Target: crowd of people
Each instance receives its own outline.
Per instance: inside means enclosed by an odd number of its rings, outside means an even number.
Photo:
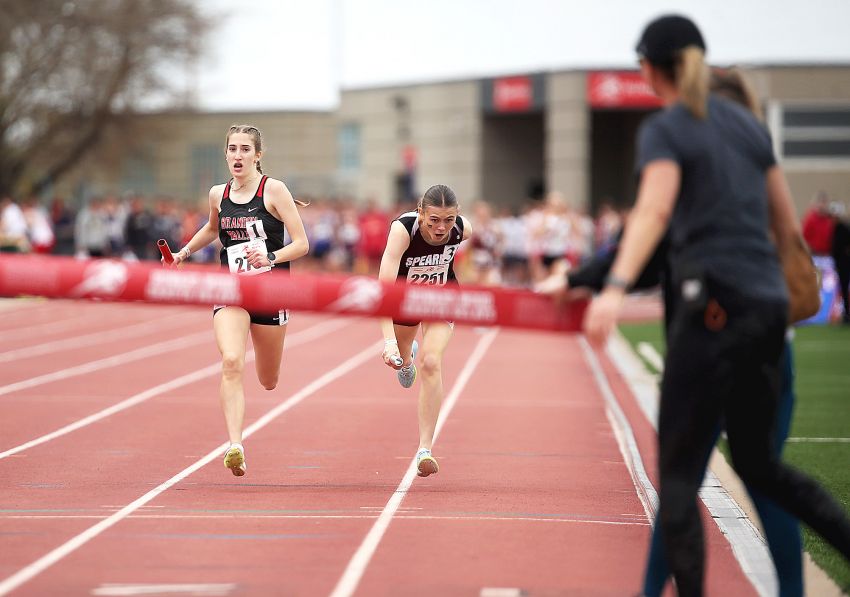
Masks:
[[[92,198],[76,211],[60,198],[45,203],[33,197],[19,202],[8,196],[0,199],[0,252],[30,252],[81,257],[111,257],[134,261],[159,259],[155,241],[164,237],[173,248],[183,246],[208,219],[206,201],[193,204],[168,197],[108,196]],[[594,218],[567,202],[561,193],[554,190],[539,200],[527,200],[518,207],[500,207],[481,200],[469,204],[469,215],[476,223],[475,235],[460,250],[457,262],[459,277],[468,284],[529,288],[555,271],[571,269],[613,245],[626,213],[608,202],[601,203]],[[305,198],[309,206],[300,210],[311,248],[309,255],[299,261],[298,268],[303,269],[376,275],[392,218],[415,207],[402,203],[388,210],[373,200],[359,202],[343,198]],[[844,204],[819,191],[803,217],[803,235],[814,255],[831,257],[838,278],[843,307],[843,323],[850,323],[850,214]],[[190,257],[196,263],[215,263],[220,247],[214,243]]]
[[[123,196],[92,197],[76,211],[60,198],[45,203],[33,198],[18,202],[7,196],[0,204],[0,251],[29,252],[81,257],[110,257],[135,261],[160,259],[155,240],[165,238],[173,248],[182,247],[208,220],[208,207],[205,200],[194,205],[167,197],[148,198],[137,195]],[[460,250],[457,261],[460,279],[470,284],[528,287],[549,274],[554,268],[574,266],[611,244],[621,225],[622,213],[607,202],[601,205],[595,219],[582,210],[572,207],[560,192],[554,191],[539,200],[527,200],[522,207],[508,208],[494,206],[485,201],[470,202],[469,215],[477,223],[475,235]],[[298,262],[298,269],[376,274],[393,218],[416,207],[402,203],[391,209],[382,208],[375,200],[357,202],[350,199],[301,197],[310,205],[299,209],[310,243],[310,253]],[[191,262],[210,263],[216,261],[220,247],[214,243],[191,256]]]

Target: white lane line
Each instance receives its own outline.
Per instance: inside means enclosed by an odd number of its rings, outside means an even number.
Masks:
[[[711,470],[707,469],[699,495],[721,532],[726,537],[741,568],[756,591],[763,597],[778,594],[778,583],[774,566],[764,539],[739,505],[723,486],[719,479]],[[640,370],[646,375],[646,370],[635,356],[626,340],[620,334],[613,334],[606,349],[612,362],[626,381],[651,425],[657,430],[659,391],[657,385],[635,384],[635,371]],[[616,358],[626,353],[632,353],[631,359]]]
[[[65,435],[137,405],[161,394],[192,383],[220,372],[220,361],[213,364],[156,386],[132,396],[118,403],[49,433],[9,449],[0,453],[0,459],[6,458],[15,454]],[[348,324],[345,320],[332,319],[295,333],[286,339],[288,349],[324,336]],[[249,351],[246,355],[246,364],[254,360],[254,351]]]
[[[7,341],[20,336],[30,337],[35,334],[46,333],[53,334],[77,328],[85,328],[91,319],[97,318],[98,323],[118,323],[126,320],[126,315],[112,303],[101,303],[95,308],[89,307],[87,303],[81,308],[86,312],[80,313],[80,301],[60,301],[60,299],[46,299],[43,304],[44,310],[40,310],[36,313],[47,320],[36,324],[32,322],[31,311],[8,314],[13,317],[19,315],[25,320],[29,321],[28,325],[0,331],[3,337]],[[120,307],[125,307],[129,303],[122,303]]]
[[[584,336],[580,336],[578,340],[584,355],[606,404],[606,415],[613,430],[620,450],[639,499],[645,511],[649,521],[653,521],[657,512],[659,499],[656,491],[648,477],[631,427],[612,390],[595,354]]]
[[[479,597],[524,597],[528,594],[523,590],[519,588],[499,587],[483,587],[479,593]]]
[[[51,353],[72,348],[85,347],[152,333],[161,328],[171,328],[170,321],[178,318],[185,321],[185,314],[175,314],[157,320],[155,325],[148,321],[138,323],[124,327],[114,327],[108,330],[103,330],[89,334],[67,338],[7,351],[0,352],[0,362],[7,362]]]
[[[366,569],[394,515],[399,508],[416,475],[415,457],[411,462],[403,478],[353,556],[349,562],[342,576],[332,592],[330,597],[341,597],[353,595]],[[444,401],[435,430],[434,441],[436,441],[445,422],[474,371],[493,342],[498,332],[498,328],[493,328],[482,336],[461,372],[453,387]]]
[[[658,377],[649,371],[642,360],[637,356],[628,343],[618,332],[614,332],[606,347],[606,352],[609,358],[629,386],[633,395],[646,418],[652,425],[655,430],[658,417]]]
[[[236,589],[237,585],[233,583],[203,583],[137,584],[120,584],[106,583],[91,591],[92,595],[100,596],[127,597],[143,595],[162,595],[187,594],[196,597],[227,597]]]
[[[215,459],[220,458],[228,444],[222,443],[191,465],[112,515],[89,528],[7,578],[0,583],[0,596],[6,595],[72,553],[152,500],[165,491]],[[242,437],[246,439],[267,425],[280,415],[298,404],[312,394],[370,359],[374,359],[379,352],[376,343],[372,342],[368,347],[339,365],[322,375],[261,417],[246,429]]]
[[[158,343],[116,355],[92,361],[75,366],[6,385],[0,387],[0,396],[17,391],[34,387],[59,380],[63,380],[100,370],[132,362],[195,345],[210,340],[210,332],[206,331],[181,337],[176,339]]]
[[[663,359],[656,349],[648,342],[639,342],[637,345],[637,352],[658,372],[663,374],[664,366]]]
[[[43,323],[20,327],[8,330],[1,330],[5,342],[9,342],[20,337],[28,337],[45,332],[50,333],[57,333],[84,327],[86,324],[86,317],[73,317],[67,320],[51,321]],[[112,324],[118,318],[110,318],[106,320],[100,319],[101,323],[107,322]],[[20,316],[25,317],[28,315],[23,313]]]
[[[844,437],[833,438],[823,437],[788,437],[785,442],[798,443],[850,443],[850,438]]]

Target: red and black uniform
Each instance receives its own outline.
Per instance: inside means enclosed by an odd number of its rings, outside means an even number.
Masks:
[[[278,251],[284,246],[285,224],[267,210],[264,203],[264,190],[268,177],[263,175],[253,197],[247,203],[236,203],[230,198],[232,179],[228,182],[224,189],[219,209],[219,239],[222,245],[220,256],[221,265],[228,268],[234,273],[247,275],[278,272],[288,274],[290,266],[289,262],[278,263],[268,271],[254,271],[237,247],[250,242],[264,244],[266,253]],[[266,325],[283,325],[288,322],[288,310],[282,309],[275,316],[251,313],[251,322]],[[217,305],[213,311],[218,311],[223,305]]]
[[[410,235],[410,243],[400,260],[397,276],[397,280],[404,280],[410,284],[435,285],[442,286],[446,284],[458,284],[453,267],[453,262],[463,237],[464,224],[462,218],[458,217],[449,233],[445,243],[437,245],[430,244],[423,238],[419,225],[418,212],[407,212],[396,219],[404,225]],[[394,321],[395,324],[413,326],[420,322],[400,321]]]
[[[266,209],[264,203],[264,187],[269,177],[262,176],[256,192],[250,201],[246,203],[235,203],[230,197],[232,178],[226,185],[223,193],[219,211],[219,239],[222,245],[220,256],[221,263],[224,267],[228,267],[228,259],[227,248],[243,243],[257,237],[264,238],[267,248],[267,252],[274,252],[284,247],[285,225]],[[290,266],[289,262],[283,262],[275,265],[275,269],[288,270]]]

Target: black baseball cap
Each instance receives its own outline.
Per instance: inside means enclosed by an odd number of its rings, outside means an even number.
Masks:
[[[688,46],[696,46],[705,51],[706,47],[703,37],[695,23],[686,17],[678,15],[665,15],[654,20],[647,25],[642,34],[636,48],[638,54],[653,64],[671,64],[675,61],[676,53]]]

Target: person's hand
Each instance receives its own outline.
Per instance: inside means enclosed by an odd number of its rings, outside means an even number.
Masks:
[[[177,267],[188,259],[189,253],[184,249],[182,249],[176,253],[171,252],[172,258],[172,263],[170,264],[165,263],[164,257],[161,258],[161,262],[164,267]]]
[[[563,300],[566,294],[568,287],[567,275],[560,273],[553,273],[546,278],[538,282],[534,286],[534,292],[551,296],[558,301]]]
[[[396,340],[385,340],[384,349],[382,355],[385,364],[397,370],[400,369],[403,364],[403,360],[400,354]]]
[[[624,297],[623,289],[608,287],[592,301],[584,317],[584,331],[589,341],[596,346],[603,346],[615,326],[621,310]]]
[[[262,252],[254,248],[246,248],[246,257],[251,266],[258,269],[264,267],[271,266],[271,262],[269,261],[267,252]]]

